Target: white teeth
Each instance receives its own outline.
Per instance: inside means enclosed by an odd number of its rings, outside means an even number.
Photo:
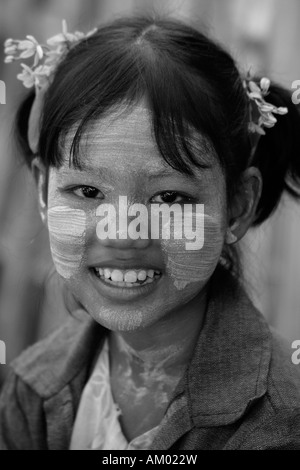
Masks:
[[[125,273],[124,281],[127,282],[135,283],[137,281],[138,277],[136,272],[134,271],[129,271]]]
[[[123,273],[119,270],[113,270],[113,271],[110,276],[112,281],[117,282],[123,282]]]
[[[143,271],[139,271],[138,276],[137,275],[138,280],[142,281],[146,280],[147,276],[147,275],[146,271],[142,270]]]
[[[155,275],[159,275],[162,273],[158,270],[151,269],[147,270],[143,269],[139,270],[127,270],[129,271],[119,269],[103,268],[95,268],[99,275],[105,277],[105,279],[110,280],[119,284],[124,283],[122,284],[126,285],[126,283],[131,284],[137,283],[137,281],[144,281],[144,283],[150,282],[150,281],[154,280]]]
[[[111,271],[109,269],[105,268],[104,271],[104,275],[106,279],[110,278],[111,274]]]

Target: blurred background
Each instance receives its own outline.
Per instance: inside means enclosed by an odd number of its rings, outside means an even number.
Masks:
[[[147,0],[0,0],[0,44],[8,37],[23,39],[29,33],[41,42],[61,31],[61,20],[65,17],[71,31],[75,29],[86,31],[113,18],[133,12],[158,12],[180,18],[198,27],[203,28],[227,47],[245,71],[251,66],[252,70],[267,76],[291,89],[292,82],[300,78],[300,61],[299,57],[300,37],[300,0],[294,0]],[[16,78],[20,65],[4,65],[2,47],[0,51],[0,79],[6,83],[6,104],[0,104],[0,340],[7,342],[7,364],[26,347],[44,336],[64,321],[67,316],[60,293],[59,281],[52,275],[53,269],[46,232],[41,225],[37,209],[35,188],[29,172],[22,163],[13,141],[12,121],[17,108],[26,90]],[[241,243],[248,289],[253,300],[271,324],[290,342],[300,337],[300,206],[285,197],[273,217],[261,227],[248,233]],[[7,366],[0,366],[0,383],[7,371]]]

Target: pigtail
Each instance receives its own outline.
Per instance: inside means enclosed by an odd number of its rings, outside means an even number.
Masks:
[[[32,151],[29,145],[28,138],[28,126],[30,114],[34,102],[35,96],[35,92],[34,90],[29,93],[21,104],[16,115],[14,126],[17,147],[25,162],[30,168],[32,160],[35,156]]]
[[[292,101],[292,94],[287,90],[277,85],[271,85],[267,96],[266,101],[278,107],[284,107],[288,108],[288,113],[284,115],[276,115],[277,122],[274,127],[265,129],[266,135],[260,137],[251,165],[258,167],[262,175],[263,181],[263,185],[262,194],[257,208],[256,215],[253,226],[257,226],[266,220],[274,211],[278,205],[284,190],[296,199],[300,199],[300,110]]]

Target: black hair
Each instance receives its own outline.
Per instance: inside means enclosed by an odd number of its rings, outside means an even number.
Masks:
[[[175,169],[191,175],[194,165],[204,167],[208,165],[205,149],[214,149],[226,176],[228,200],[234,195],[241,174],[250,165],[251,147],[248,128],[249,110],[249,99],[244,89],[241,75],[232,57],[218,44],[196,29],[178,20],[153,16],[136,16],[114,20],[108,24],[98,28],[94,34],[71,48],[57,69],[53,81],[46,94],[40,128],[39,155],[46,166],[58,166],[62,163],[61,142],[71,128],[75,125],[77,129],[70,153],[70,161],[80,168],[80,139],[88,124],[109,112],[116,105],[121,104],[135,105],[141,98],[146,97],[150,109],[155,140],[162,157]],[[275,127],[266,130],[266,135],[260,138],[251,165],[257,166],[262,174],[263,188],[253,225],[258,225],[267,219],[277,206],[284,190],[298,198],[300,167],[300,118],[297,108],[292,102],[290,93],[279,86],[272,84],[267,99],[272,105],[288,107],[288,115],[279,116]],[[20,108],[17,118],[17,136],[29,165],[33,157],[27,138],[28,117],[34,97],[33,91]],[[191,146],[190,129],[196,129],[202,137],[199,147]]]

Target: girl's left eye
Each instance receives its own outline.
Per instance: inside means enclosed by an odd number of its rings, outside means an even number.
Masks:
[[[77,187],[72,189],[71,191],[77,196],[81,198],[99,199],[103,199],[103,195],[100,190],[97,189],[93,187],[87,186],[80,186],[82,187]]]
[[[172,204],[176,203],[191,202],[193,198],[175,191],[165,191],[157,195],[152,198],[154,202],[159,203]],[[162,200],[157,200],[160,199]]]

